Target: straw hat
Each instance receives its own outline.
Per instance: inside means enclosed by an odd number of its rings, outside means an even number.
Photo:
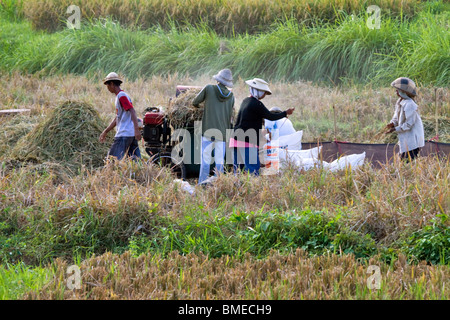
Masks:
[[[268,111],[279,113],[283,112],[282,111],[279,107],[273,107]]]
[[[416,96],[417,95],[416,90],[416,86],[414,82],[410,79],[405,77],[402,77],[398,78],[391,83],[391,86],[395,88],[406,92],[414,96]]]
[[[213,76],[213,80],[214,79],[219,82],[228,87],[233,87],[233,80],[231,70],[227,69],[222,69],[219,73]]]
[[[115,80],[116,81],[120,81],[121,84],[123,82],[121,78],[119,77],[117,73],[113,72],[112,72],[108,74],[104,80],[103,81],[105,85],[106,83],[106,82]]]
[[[259,90],[264,91],[269,95],[273,93],[271,91],[269,88],[268,84],[265,80],[258,78],[253,78],[255,79],[245,81],[245,83],[251,87]]]

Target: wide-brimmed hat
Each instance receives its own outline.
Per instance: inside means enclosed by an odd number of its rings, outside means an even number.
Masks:
[[[283,112],[282,111],[279,107],[273,107],[268,111],[279,113]]]
[[[123,81],[118,75],[117,73],[113,72],[109,73],[105,78],[106,79],[103,79],[104,84],[106,84],[106,82],[111,81],[120,81],[121,84]]]
[[[416,84],[410,79],[405,77],[401,77],[399,78],[398,78],[391,83],[391,86],[395,88],[406,92],[414,96],[416,96],[417,95],[416,90]]]
[[[219,73],[213,76],[213,80],[214,79],[219,82],[228,87],[233,87],[233,80],[231,70],[227,69],[222,69]]]
[[[265,80],[258,78],[253,78],[255,79],[245,81],[245,83],[251,87],[259,90],[264,91],[269,95],[272,94],[267,82]]]

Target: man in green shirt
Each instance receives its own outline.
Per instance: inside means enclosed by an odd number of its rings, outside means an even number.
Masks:
[[[214,158],[216,169],[216,174],[224,171],[224,167],[226,131],[231,128],[232,119],[235,100],[233,93],[227,88],[232,88],[233,84],[232,72],[228,69],[224,69],[212,77],[217,81],[217,85],[206,85],[195,98],[193,101],[193,106],[198,107],[200,103],[204,102],[204,112],[202,120],[202,142],[201,161],[199,179],[198,183],[200,184],[208,178],[210,167],[212,163],[212,150],[215,154]]]

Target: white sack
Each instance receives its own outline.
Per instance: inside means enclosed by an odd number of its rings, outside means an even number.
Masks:
[[[278,140],[278,144],[280,148],[291,150],[301,150],[302,146],[301,145],[303,131],[301,130],[289,135],[280,136]],[[276,143],[276,141],[272,141],[271,143]]]
[[[319,155],[321,151],[322,147],[323,146],[321,146],[313,148],[304,150],[289,150],[281,149],[279,153],[280,163],[287,162],[291,161],[294,162],[298,159],[311,158],[319,160]]]
[[[182,189],[183,190],[187,192],[192,195],[195,191],[195,188],[186,181],[184,181],[180,179],[176,179],[175,178],[174,183],[180,185]]]
[[[330,163],[324,162],[323,161],[324,168],[331,171],[335,171],[344,169],[347,167],[351,167],[352,170],[358,168],[358,167],[363,165],[365,159],[366,153],[367,152],[364,152],[360,154],[354,154],[346,156],[341,157],[337,159]]]
[[[320,160],[319,160],[315,158],[301,158],[299,157],[294,160],[295,165],[300,169],[302,169],[306,171],[311,169],[315,167],[317,167],[321,165]]]

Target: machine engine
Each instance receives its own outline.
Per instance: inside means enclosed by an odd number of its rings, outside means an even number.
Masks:
[[[171,131],[168,121],[163,112],[157,107],[147,108],[143,121],[143,138],[145,142],[145,150],[151,157],[165,149],[169,141],[170,141]]]

